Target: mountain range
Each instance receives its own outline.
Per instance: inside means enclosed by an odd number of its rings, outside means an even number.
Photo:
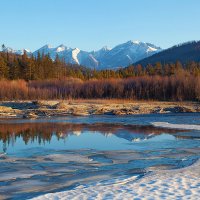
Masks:
[[[131,64],[160,52],[162,49],[152,44],[138,41],[129,41],[118,45],[113,48],[104,47],[97,51],[89,51],[91,52],[81,50],[77,48],[71,48],[64,45],[63,44],[56,47],[52,47],[51,45],[46,45],[37,50],[33,52],[26,49],[20,50],[14,50],[10,48],[5,48],[4,51],[5,51],[17,54],[22,55],[25,50],[29,55],[33,54],[36,57],[38,53],[50,56],[52,60],[55,60],[56,56],[63,60],[67,63],[76,64],[82,65],[90,68],[101,69],[116,69],[119,67],[126,67]]]
[[[143,66],[150,64],[154,65],[157,62],[159,62],[163,64],[168,63],[176,63],[174,62],[179,61],[183,64],[186,64],[191,61],[200,62],[200,41],[193,41],[189,42],[177,45],[162,51],[157,53],[153,55],[138,61],[135,63],[134,63],[135,65],[140,64]]]
[[[20,50],[14,50],[8,47],[4,49],[4,51],[22,55],[25,50],[29,56],[32,54],[37,58],[38,53],[50,56],[52,60],[55,60],[56,56],[63,60],[67,63],[76,64],[91,68],[99,70],[104,69],[116,69],[120,67],[126,67],[129,65],[133,64],[135,65],[140,64],[144,66],[150,64],[154,65],[156,62],[167,63],[174,63],[179,60],[182,64],[187,63],[191,61],[200,62],[200,41],[194,41],[181,44],[172,47],[164,50],[152,44],[138,41],[128,41],[128,42],[118,45],[111,49],[105,46],[101,49],[97,51],[91,51],[89,52],[81,50],[77,48],[71,48],[64,45],[60,45],[56,47],[52,47],[51,45],[46,45],[37,50],[33,52],[26,49]]]

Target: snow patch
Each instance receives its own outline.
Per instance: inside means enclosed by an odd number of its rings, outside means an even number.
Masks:
[[[156,127],[169,128],[173,129],[177,129],[192,130],[200,130],[200,125],[184,124],[173,124],[166,122],[153,122],[152,124]]]
[[[76,64],[81,64],[79,63],[78,54],[80,53],[80,49],[76,48],[72,51],[72,59],[74,60]]]
[[[139,45],[141,42],[137,40],[133,41],[132,42],[132,43],[137,44]]]
[[[147,52],[150,52],[157,51],[157,49],[152,47],[148,47]]]
[[[63,45],[61,45],[56,48],[56,52],[61,52],[69,49],[65,46]]]
[[[133,177],[128,179],[120,180],[117,181],[115,180],[105,185],[105,184],[98,183],[93,185],[76,187],[75,189],[63,192],[53,193],[46,194],[32,199],[35,200],[47,200],[82,199],[153,199],[158,200],[162,199],[165,200],[175,199],[173,200],[185,199],[189,199],[194,200],[199,199],[200,189],[199,190],[200,180],[199,178],[200,174],[200,162],[198,161],[197,163],[189,167],[184,168],[175,170],[161,170],[146,176],[144,178],[137,180]]]

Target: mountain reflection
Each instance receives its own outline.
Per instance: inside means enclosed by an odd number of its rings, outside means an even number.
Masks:
[[[60,123],[27,123],[13,124],[8,123],[4,124],[0,124],[0,141],[2,141],[4,145],[4,152],[7,145],[14,145],[18,137],[22,139],[26,145],[30,142],[36,142],[40,144],[50,143],[53,136],[54,136],[59,140],[65,139],[71,135],[78,136],[85,132],[89,132],[93,133],[97,132],[102,134],[107,137],[113,135],[115,135],[120,138],[123,138],[129,141],[137,141],[150,138],[156,135],[164,133],[168,133],[172,134],[183,131],[181,130],[177,130],[162,128],[155,127],[150,125],[149,126],[135,125],[110,124],[103,123],[89,124]]]

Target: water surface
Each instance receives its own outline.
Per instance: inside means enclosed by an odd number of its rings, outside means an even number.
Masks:
[[[69,117],[48,119],[26,120],[0,120],[0,129],[0,191],[1,199],[25,199],[37,196],[45,193],[69,190],[79,185],[85,185],[100,182],[104,184],[111,184],[113,180],[122,180],[125,178],[134,176],[138,179],[156,170],[181,168],[192,164],[200,157],[200,131],[196,130],[185,130],[184,128],[174,129],[158,127],[152,125],[153,122],[166,122],[176,124],[183,124],[200,125],[200,114],[154,114],[155,115],[122,116],[103,116],[81,117]]]

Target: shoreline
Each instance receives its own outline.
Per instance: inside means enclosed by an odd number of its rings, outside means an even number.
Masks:
[[[150,102],[140,101],[133,102],[129,101],[117,100],[80,100],[68,101],[70,100],[62,101],[45,100],[43,101],[0,101],[0,118],[10,118],[25,119],[53,117],[72,116],[80,116],[103,115],[131,115],[148,114],[152,114],[159,113],[157,114],[174,113],[193,113],[200,112],[200,103],[196,102],[162,102],[154,101]]]
[[[81,198],[88,199],[88,198],[95,199],[133,199],[133,197],[136,199],[171,199],[188,199],[195,200],[199,198],[200,187],[199,189],[200,182],[199,178],[200,172],[200,159],[190,166],[184,168],[171,170],[166,170],[156,171],[138,180],[133,179],[129,178],[118,182],[106,185],[97,184],[93,185],[85,186],[79,186],[71,190],[60,192],[54,193],[50,193],[33,198],[32,200],[40,200],[44,199],[48,200],[55,199],[77,199]]]

